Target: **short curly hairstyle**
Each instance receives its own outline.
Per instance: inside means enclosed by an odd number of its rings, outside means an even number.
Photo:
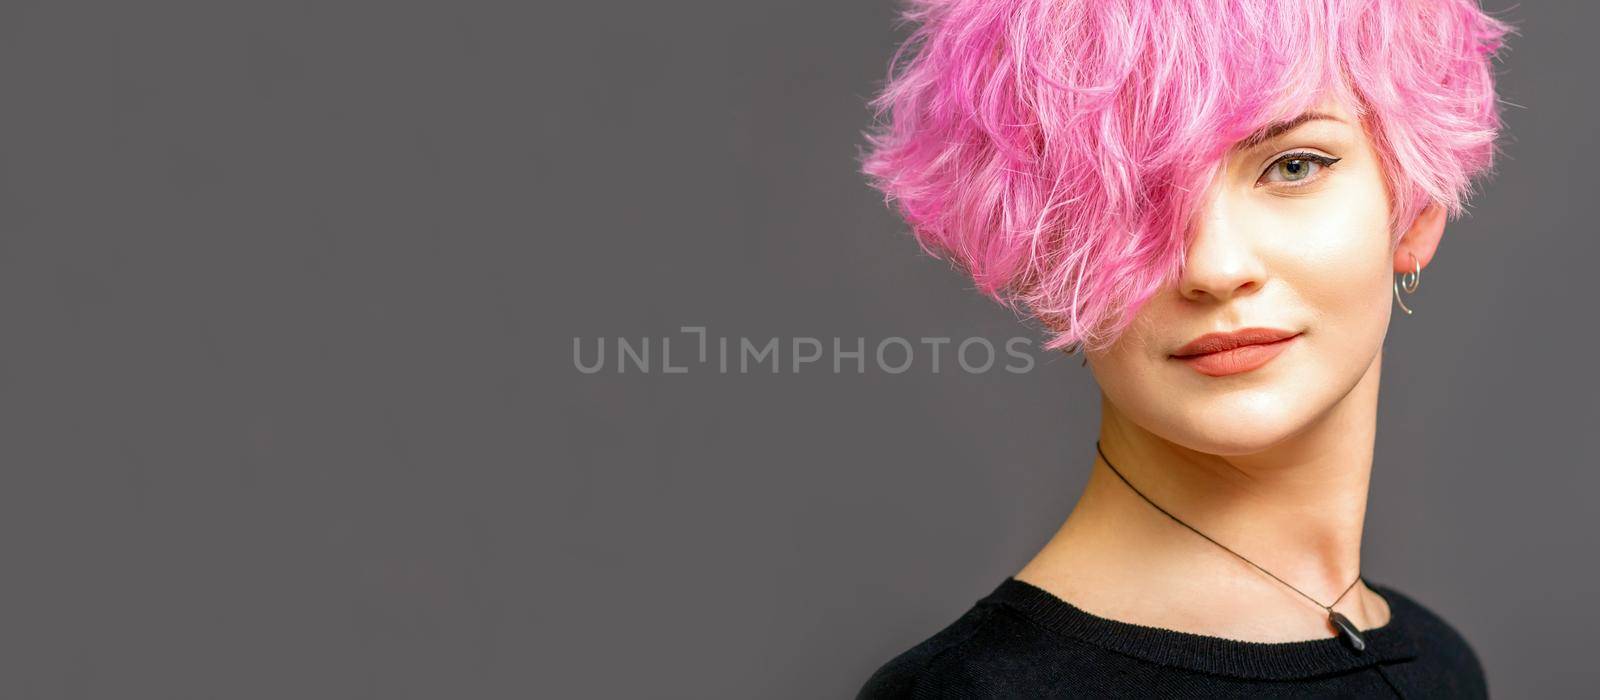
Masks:
[[[861,154],[861,170],[903,217],[924,250],[971,274],[979,291],[1038,320],[1053,333],[1047,349],[1104,348],[1126,328],[1140,305],[1181,273],[1192,219],[1220,162],[1235,145],[1264,126],[1301,114],[1329,95],[1358,115],[1381,161],[1395,241],[1426,206],[1436,202],[1452,217],[1461,216],[1475,180],[1494,164],[1501,121],[1491,61],[1513,26],[1488,15],[1472,0],[905,0],[899,22],[914,29],[890,59],[887,80],[870,102],[874,119]]]

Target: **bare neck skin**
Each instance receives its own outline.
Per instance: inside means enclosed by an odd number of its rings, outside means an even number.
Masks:
[[[1169,442],[1133,424],[1102,396],[1101,447],[1128,481],[1165,510],[1315,599],[1315,603],[1152,507],[1107,467],[1097,454],[1086,488],[1060,530],[1015,577],[1044,589],[1093,614],[1110,619],[1204,635],[1259,642],[1302,641],[1336,636],[1322,607],[1345,594],[1334,607],[1363,631],[1389,622],[1389,605],[1360,581],[1344,593],[1360,572],[1360,548],[1374,448],[1381,351],[1356,387],[1318,420],[1264,452],[1227,458],[1201,453]]]

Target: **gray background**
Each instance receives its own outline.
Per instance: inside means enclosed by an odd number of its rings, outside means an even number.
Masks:
[[[676,337],[684,324],[736,339],[1038,336],[920,250],[854,171],[865,106],[898,37],[887,2],[591,3],[554,12],[512,2],[275,2],[8,2],[0,12],[0,317],[5,322],[0,418],[0,696],[8,698],[208,698],[845,697],[879,664],[943,626],[1023,564],[1067,514],[1090,466],[1098,406],[1090,374],[1072,358],[1043,359],[1028,373],[943,371],[835,373],[823,362],[789,373],[577,371],[573,340]],[[1409,591],[1453,622],[1480,651],[1497,697],[1567,697],[1594,683],[1596,443],[1595,296],[1593,5],[1536,3],[1509,15],[1523,26],[1500,68],[1511,135],[1498,175],[1448,238],[1390,333],[1364,563],[1368,577]]]

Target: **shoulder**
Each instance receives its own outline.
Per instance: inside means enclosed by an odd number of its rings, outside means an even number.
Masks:
[[[1439,682],[1445,683],[1457,690],[1456,697],[1480,697],[1486,694],[1487,684],[1483,666],[1475,649],[1466,636],[1430,607],[1411,595],[1384,585],[1375,586],[1391,607],[1391,620],[1399,616],[1405,620],[1406,632],[1415,641],[1424,657],[1424,667],[1437,674]]]
[[[885,663],[873,673],[858,693],[857,700],[923,697],[983,697],[1029,695],[1051,684],[1051,678],[1061,679],[1075,660],[1088,665],[1094,652],[1092,647],[1062,649],[1063,645],[1077,646],[1059,638],[1007,607],[982,601],[946,627]],[[1048,668],[1050,679],[1041,676]]]

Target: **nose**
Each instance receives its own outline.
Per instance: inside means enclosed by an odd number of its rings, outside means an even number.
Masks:
[[[1198,302],[1223,302],[1257,291],[1265,282],[1265,265],[1259,254],[1254,234],[1248,222],[1231,213],[1226,196],[1213,191],[1196,221],[1186,253],[1184,269],[1179,282],[1179,289],[1184,298]]]

